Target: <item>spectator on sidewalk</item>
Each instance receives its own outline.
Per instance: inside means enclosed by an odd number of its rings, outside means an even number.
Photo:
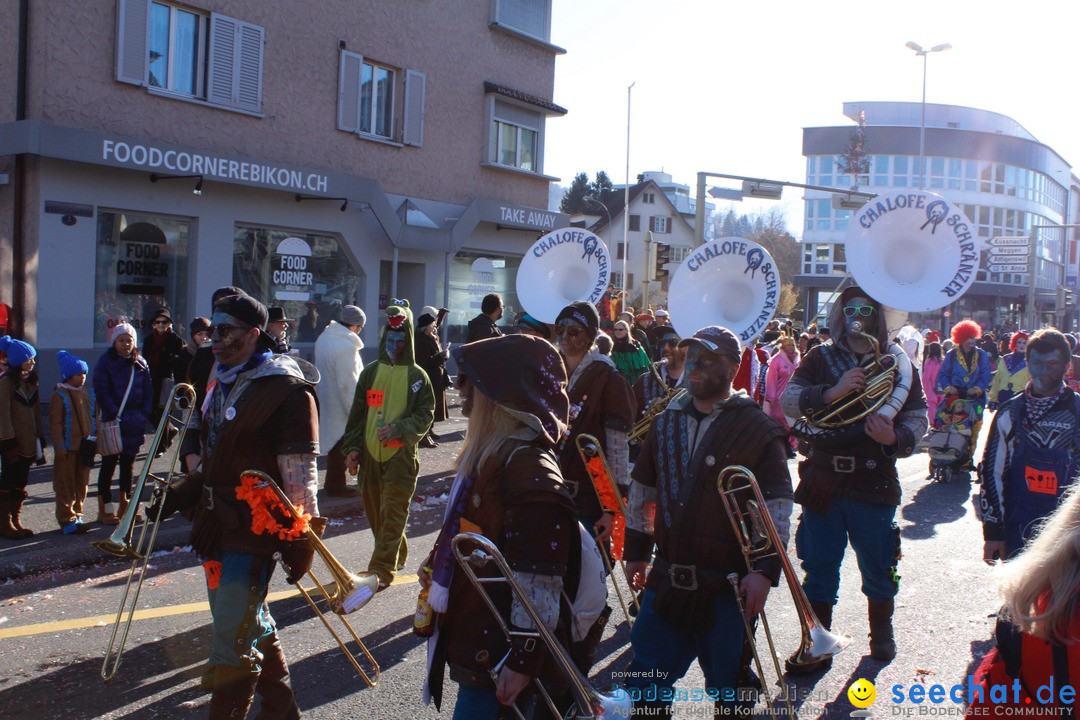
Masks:
[[[149,367],[137,349],[137,332],[129,323],[121,323],[114,327],[112,334],[112,345],[99,359],[94,368],[93,387],[102,422],[119,419],[122,442],[121,453],[102,457],[98,478],[99,523],[117,525],[126,511],[130,498],[134,460],[144,441],[146,427],[154,406],[153,387]],[[119,464],[119,505],[114,505],[111,490],[112,476]]]
[[[449,349],[442,348],[438,334],[438,323],[436,313],[425,312],[418,317],[415,335],[416,364],[425,371],[431,383],[435,401],[434,416],[434,423],[446,420],[448,416],[446,393],[451,384],[449,376],[445,368],[445,364],[449,358]],[[433,425],[419,443],[421,447],[430,448],[437,447],[439,438]]]
[[[152,384],[152,410],[150,422],[156,428],[164,411],[168,398],[176,381],[175,368],[184,350],[184,339],[173,330],[173,321],[169,310],[163,306],[155,311],[152,323],[152,330],[143,341],[142,355],[148,365]],[[171,428],[158,448],[152,448],[156,456],[162,455],[171,443],[176,431]]]
[[[326,453],[325,492],[330,497],[350,497],[358,494],[358,489],[347,487],[345,460],[342,450],[342,443],[358,379],[363,368],[361,353],[364,344],[359,335],[366,323],[365,313],[357,306],[347,305],[342,307],[337,319],[331,321],[314,343],[314,362],[321,378],[315,389],[319,400],[319,445]]]
[[[43,459],[44,433],[38,397],[38,383],[35,365],[36,349],[29,344],[16,339],[7,339],[5,349],[10,367],[0,378],[0,502],[0,536],[9,539],[20,539],[32,536],[33,532],[20,523],[20,513],[27,494],[26,490],[31,466],[36,459]]]
[[[286,317],[285,308],[278,306],[267,307],[268,312],[267,333],[276,343],[274,354],[298,354],[290,348],[288,333],[292,319]]]
[[[180,354],[176,362],[174,374],[177,382],[188,382],[188,370],[198,350],[209,342],[210,319],[203,317],[196,317],[191,322],[189,327],[190,333],[190,341],[184,345],[184,352]]]
[[[82,513],[88,487],[90,470],[93,464],[92,454],[87,465],[79,450],[84,440],[96,434],[94,399],[84,386],[89,369],[87,363],[62,349],[57,355],[62,382],[57,384],[50,400],[50,429],[54,447],[53,486],[55,497],[57,522],[65,535],[85,533],[90,527],[84,523]]]
[[[483,298],[481,306],[481,313],[468,322],[467,342],[472,342],[493,337],[499,337],[503,335],[502,330],[496,326],[496,322],[503,317],[504,308],[501,296],[495,293],[490,293]]]

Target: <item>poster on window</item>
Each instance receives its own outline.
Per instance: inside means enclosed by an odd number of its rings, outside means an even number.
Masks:
[[[308,243],[297,237],[288,237],[279,243],[271,258],[272,273],[271,280],[271,295],[277,301],[297,301],[306,302],[311,299],[314,288],[314,276],[309,266],[312,251]]]

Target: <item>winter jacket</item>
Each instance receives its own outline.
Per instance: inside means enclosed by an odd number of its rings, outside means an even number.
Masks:
[[[358,335],[336,321],[331,321],[315,342],[314,353],[314,363],[319,372],[320,380],[316,390],[320,404],[319,423],[319,444],[323,453],[328,453],[343,436],[360,374],[364,367],[360,352],[363,347],[363,341]]]
[[[38,383],[34,372],[26,381],[20,382],[20,372],[16,367],[13,372],[9,372],[0,377],[0,444],[15,442],[20,457],[33,458],[37,455],[37,440],[44,437],[43,423],[39,400]]]
[[[937,378],[936,389],[940,394],[948,387],[966,390],[968,395],[977,397],[978,393],[972,394],[971,389],[978,387],[984,397],[989,389],[991,381],[991,365],[989,357],[985,351],[975,347],[972,363],[975,367],[967,368],[956,347],[947,353]]]
[[[124,455],[135,456],[143,442],[148,422],[154,406],[153,388],[149,368],[145,360],[140,357],[134,364],[135,374],[130,393],[120,420],[122,441]],[[133,367],[133,358],[121,356],[111,347],[96,363],[93,373],[93,388],[100,412],[101,421],[116,420]]]
[[[780,399],[791,378],[798,366],[801,358],[798,353],[793,360],[782,349],[769,360],[765,385],[764,408],[767,414],[781,424],[783,428],[788,428],[787,420],[782,408]]]
[[[928,412],[931,417],[935,415],[938,407],[942,399],[942,394],[936,391],[936,384],[939,372],[943,363],[943,359],[939,358],[927,358],[924,362],[922,368],[922,383],[927,402]]]
[[[160,343],[155,342],[155,334],[153,330],[145,336],[142,348],[142,355],[149,368],[153,386],[154,407],[160,404],[160,395],[163,382],[166,378],[183,380],[184,375],[177,374],[177,368],[184,368],[186,373],[185,363],[181,362],[181,355],[186,354],[184,342],[180,335],[170,329],[163,337]]]

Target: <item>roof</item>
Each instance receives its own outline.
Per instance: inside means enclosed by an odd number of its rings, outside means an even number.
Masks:
[[[688,226],[692,227],[654,180],[648,180],[630,186],[629,191],[629,199],[631,206],[639,195],[650,187],[655,191],[672,210],[672,216]],[[626,195],[623,189],[604,192],[600,199],[601,203],[607,208],[612,224],[618,224],[617,220],[624,211]],[[588,228],[591,232],[597,233],[608,225],[608,214],[604,214],[599,220]]]

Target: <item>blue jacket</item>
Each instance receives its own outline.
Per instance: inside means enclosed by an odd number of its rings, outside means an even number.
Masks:
[[[135,456],[143,443],[147,425],[153,408],[153,394],[151,376],[146,361],[140,358],[135,365],[135,374],[130,393],[120,421],[124,455]],[[131,359],[122,357],[111,347],[98,361],[93,372],[93,386],[102,422],[116,419],[133,367]]]
[[[958,349],[954,348],[947,353],[938,374],[936,384],[936,391],[940,393],[946,388],[951,386],[960,389],[969,390],[974,387],[981,388],[984,398],[989,390],[992,376],[989,358],[986,352],[978,348],[974,349],[974,367],[971,373],[966,372],[957,356]]]

